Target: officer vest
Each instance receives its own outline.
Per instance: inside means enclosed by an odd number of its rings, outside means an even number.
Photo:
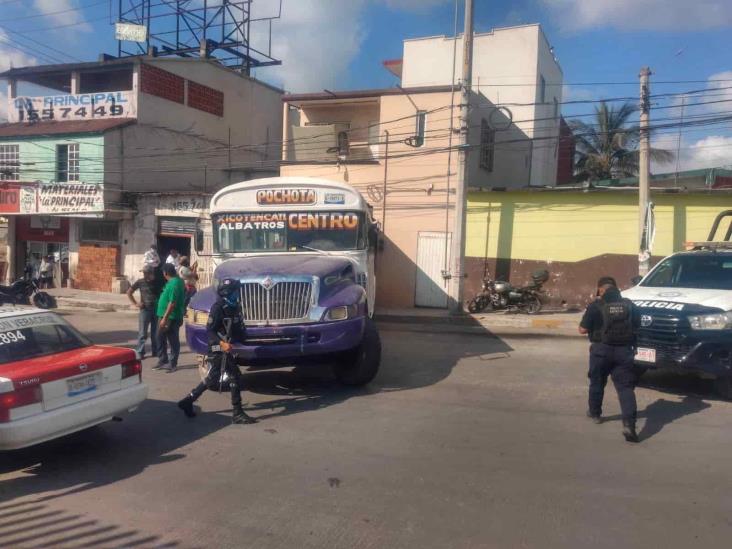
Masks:
[[[601,342],[610,345],[631,345],[634,341],[634,334],[632,318],[632,303],[626,299],[609,303],[603,302],[601,306],[602,317],[603,321],[600,336]]]

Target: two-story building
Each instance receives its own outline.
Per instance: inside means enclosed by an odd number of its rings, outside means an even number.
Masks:
[[[114,278],[132,280],[139,276],[144,252],[155,243],[163,256],[173,247],[196,260],[192,239],[198,219],[206,224],[208,199],[216,190],[230,183],[262,175],[276,175],[280,156],[281,90],[231,70],[210,59],[175,58],[143,56],[94,62],[13,68],[0,75],[8,81],[8,124],[0,124],[0,215],[7,217],[7,279],[20,275],[26,263],[37,264],[45,254],[54,255],[61,266],[60,280],[70,279],[76,288],[110,291]]]
[[[510,109],[514,123],[530,139],[531,155],[531,169],[528,183],[532,186],[553,186],[556,182],[560,153],[560,127],[563,84],[563,73],[553,49],[539,23],[512,27],[497,28],[485,33],[474,33],[472,89],[480,93],[493,103]],[[386,67],[400,78],[402,87],[444,85],[452,83],[454,66],[456,80],[462,79],[463,35],[456,38],[443,36],[409,39],[403,42],[403,58],[386,62]]]
[[[458,69],[455,82],[461,79],[459,56],[462,52],[462,38],[436,37],[404,41],[403,58],[384,62],[386,68],[401,79],[396,88],[284,95],[283,163],[280,174],[316,176],[345,181],[359,189],[373,207],[375,217],[381,224],[385,242],[377,264],[377,307],[446,307],[452,231],[454,227],[455,189],[458,184],[460,89],[452,83],[453,60]],[[473,85],[471,90],[468,129],[469,162],[465,175],[466,188],[513,188],[554,185],[567,166],[558,166],[561,113],[562,72],[539,25],[528,25],[475,34]]]

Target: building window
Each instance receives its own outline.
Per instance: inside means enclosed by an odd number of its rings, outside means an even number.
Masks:
[[[545,103],[546,101],[546,83],[545,79],[541,74],[540,77],[540,95],[539,102],[541,103]]]
[[[495,140],[495,130],[491,128],[488,122],[484,118],[481,122],[480,158],[480,167],[489,172],[493,172],[494,162]]]
[[[19,181],[19,145],[0,145],[0,181]]]
[[[423,145],[425,140],[426,122],[426,111],[417,111],[416,118],[416,126],[415,131],[414,146],[419,147]]]
[[[80,237],[80,241],[106,242],[107,243],[118,242],[118,224],[116,221],[94,220],[82,220],[81,224]]]
[[[79,145],[75,143],[71,144],[57,145],[57,159],[56,182],[78,182],[80,177],[79,168]]]

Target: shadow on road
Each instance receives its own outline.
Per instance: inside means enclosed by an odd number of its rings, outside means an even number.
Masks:
[[[16,547],[53,548],[60,547],[77,549],[98,547],[111,548],[145,547],[158,549],[180,547],[179,541],[166,541],[162,535],[152,535],[136,529],[131,529],[98,520],[87,514],[75,514],[56,509],[38,499],[28,498],[24,501],[16,501],[7,505],[0,505],[0,547]]]
[[[137,475],[150,466],[182,459],[185,455],[176,451],[229,425],[230,418],[215,414],[202,414],[193,422],[186,422],[180,429],[171,426],[183,423],[181,413],[173,403],[148,398],[133,415],[126,416],[125,422],[107,424],[33,447],[0,454],[0,476],[14,472],[14,477],[0,482],[0,503],[42,492],[56,492],[35,500],[41,502],[113,483]]]
[[[375,380],[364,388],[349,388],[341,386],[333,377],[330,364],[298,367],[293,370],[244,371],[243,379],[245,390],[259,394],[280,397],[250,406],[249,411],[269,411],[256,416],[260,419],[318,410],[360,396],[377,393],[416,389],[433,385],[447,378],[463,358],[482,358],[488,366],[491,360],[507,358],[513,349],[507,343],[484,330],[482,336],[451,333],[441,333],[439,325],[433,325],[427,337],[420,329],[421,338],[405,326],[391,325],[386,329],[380,325],[383,352],[381,368]]]
[[[700,412],[712,406],[698,398],[687,396],[680,402],[663,399],[659,399],[646,407],[644,411],[638,415],[645,418],[645,423],[639,435],[642,441],[652,437],[657,434],[667,425],[685,416]]]

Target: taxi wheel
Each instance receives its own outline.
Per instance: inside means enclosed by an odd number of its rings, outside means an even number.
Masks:
[[[724,376],[722,377],[717,377],[714,382],[714,386],[716,391],[718,395],[726,400],[732,400],[732,376]]]
[[[373,321],[367,319],[362,342],[358,347],[342,355],[334,368],[334,373],[337,380],[344,385],[357,387],[365,385],[374,379],[379,370],[381,357],[381,344],[379,334]]]

